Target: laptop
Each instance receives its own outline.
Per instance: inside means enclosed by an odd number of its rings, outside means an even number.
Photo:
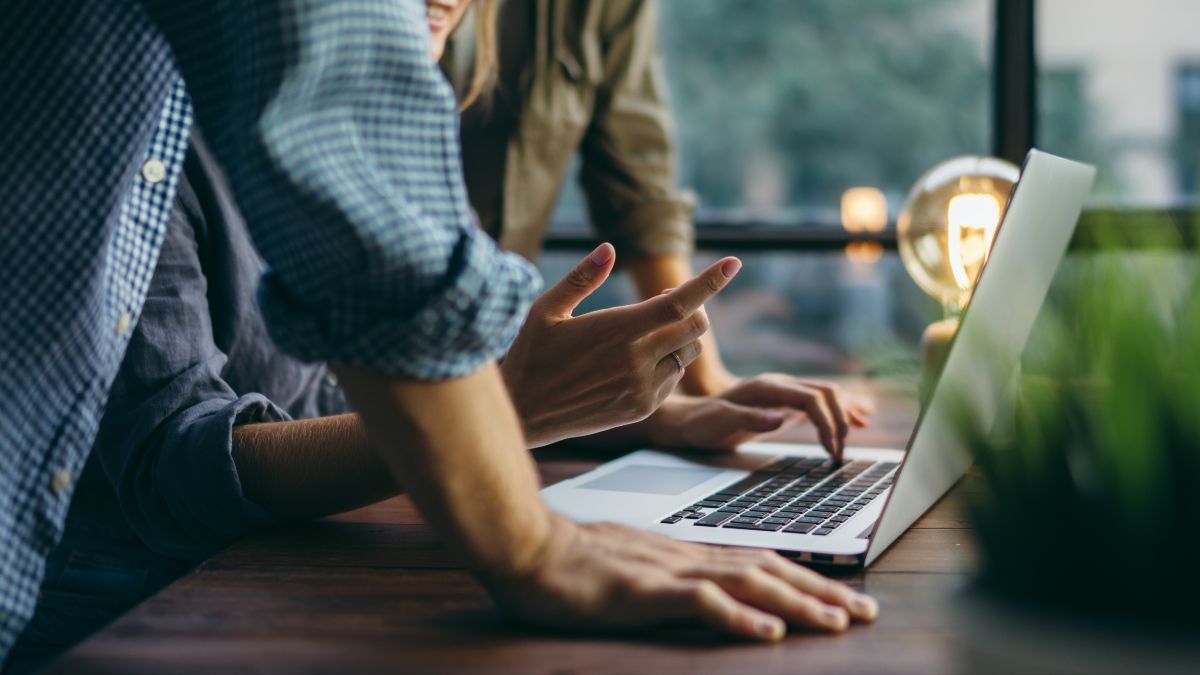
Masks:
[[[973,460],[963,441],[963,417],[987,433],[1010,401],[1021,354],[1074,229],[1095,174],[1093,167],[1034,150],[1027,155],[1020,177],[938,379],[904,449],[847,448],[844,463],[835,466],[821,446],[777,443],[746,444],[738,453],[703,455],[641,450],[602,465],[592,471],[542,490],[549,507],[579,522],[612,520],[682,540],[719,545],[770,548],[796,560],[832,565],[868,566],[960,479]]]

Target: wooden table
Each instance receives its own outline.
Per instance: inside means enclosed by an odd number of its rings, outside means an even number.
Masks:
[[[951,601],[970,573],[972,541],[956,498],[958,489],[927,514],[870,569],[844,578],[878,597],[882,614],[876,624],[856,626],[844,635],[794,634],[778,645],[741,644],[702,630],[675,629],[620,636],[557,635],[511,622],[493,609],[486,594],[458,565],[404,497],[315,523],[253,535],[223,552],[64,656],[49,669],[59,673],[203,673],[432,672],[473,671],[524,673],[616,672],[847,673],[894,672],[940,673],[960,671]],[[916,410],[910,399],[883,391],[873,429],[854,438],[859,445],[903,446]],[[561,480],[587,470],[606,457],[553,448],[537,454],[545,482]]]

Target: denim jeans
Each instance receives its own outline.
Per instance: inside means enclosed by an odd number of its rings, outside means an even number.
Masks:
[[[30,672],[44,666],[53,658],[106,625],[147,597],[153,594],[190,570],[196,562],[169,558],[155,554],[128,533],[114,533],[81,526],[68,527],[59,545],[49,557],[35,615],[22,633],[9,656],[4,671],[9,674]]]

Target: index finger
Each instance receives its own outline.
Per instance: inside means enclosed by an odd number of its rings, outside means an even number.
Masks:
[[[700,274],[669,293],[664,293],[634,306],[632,320],[634,328],[642,334],[648,333],[685,320],[702,307],[703,303],[725,287],[741,268],[741,261],[734,257],[727,257],[715,263]]]

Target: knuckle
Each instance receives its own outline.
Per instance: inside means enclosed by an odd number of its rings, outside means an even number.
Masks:
[[[670,296],[663,302],[662,313],[664,320],[670,323],[677,323],[688,317],[688,312],[686,307],[676,298]]]
[[[691,327],[694,331],[702,333],[707,331],[710,327],[710,323],[706,313],[697,311],[691,316]]]
[[[730,579],[740,587],[744,588],[754,585],[759,579],[760,572],[759,568],[754,565],[743,565],[734,569],[730,574]]]
[[[656,402],[652,400],[645,400],[639,402],[634,409],[634,414],[640,419],[645,419],[654,413],[657,408]]]
[[[572,270],[565,278],[565,280],[568,284],[577,288],[583,288],[588,286],[590,282],[590,279],[586,273],[577,267]]]
[[[644,365],[642,356],[637,350],[631,349],[625,349],[615,361],[617,366],[627,373],[637,373],[641,371]],[[637,382],[641,382],[640,378],[638,378]]]
[[[716,274],[710,274],[705,277],[705,288],[711,293],[715,293],[721,290],[723,283],[722,279]]]
[[[694,606],[699,607],[705,606],[711,603],[719,593],[719,589],[716,583],[708,579],[700,579],[689,585],[686,591],[687,596]]]

